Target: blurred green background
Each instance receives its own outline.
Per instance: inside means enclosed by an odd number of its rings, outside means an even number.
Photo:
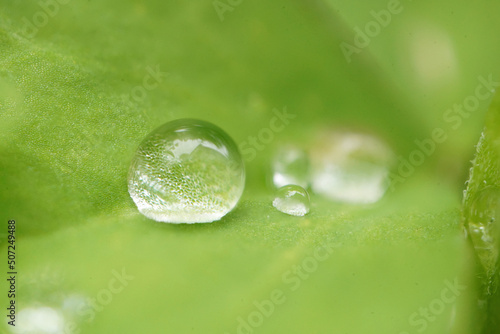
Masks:
[[[464,183],[491,98],[483,99],[470,115],[450,123],[447,110],[474,95],[480,76],[499,81],[498,1],[467,2],[463,1],[275,1],[82,1],[78,0],[2,1],[0,15],[0,210],[4,228],[0,232],[1,254],[6,254],[7,219],[17,220],[18,310],[35,327],[34,313],[44,314],[39,328],[25,333],[367,333],[476,333],[480,329],[472,258],[461,232],[459,211]],[[127,192],[126,177],[131,156],[145,135],[164,122],[183,117],[199,118],[219,125],[239,144],[268,126],[274,110],[285,108],[297,117],[247,164],[247,187],[238,207],[217,223],[176,226],[152,222],[139,214]],[[429,138],[436,127],[445,130],[447,138],[425,162],[374,206],[339,205],[313,195],[311,213],[303,218],[290,217],[273,210],[265,174],[274,146],[285,141],[310,147],[314,135],[324,126],[351,126],[368,129],[388,141],[398,157],[406,160],[417,147],[414,141]],[[284,279],[324,244],[332,245],[333,252],[292,291]],[[276,289],[282,291],[286,300],[255,326],[241,326]],[[427,319],[419,311],[438,303],[446,283],[456,281],[467,287],[438,313]],[[398,8],[362,48],[355,43],[387,8]],[[110,283],[122,269],[132,278],[120,292],[110,292]],[[145,90],[144,79],[159,70],[158,85]],[[342,50],[346,43],[358,49],[348,58]],[[1,280],[2,305],[6,305],[6,280]]]

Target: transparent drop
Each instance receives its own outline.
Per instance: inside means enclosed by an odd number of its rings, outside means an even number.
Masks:
[[[15,327],[7,326],[12,329],[11,333],[36,334],[46,333],[49,334],[64,334],[69,327],[79,327],[83,321],[90,322],[86,315],[86,311],[91,309],[92,305],[88,301],[89,297],[74,291],[70,283],[66,281],[67,272],[55,266],[49,265],[42,265],[32,269],[23,273],[23,280],[19,282],[19,290],[24,292],[19,300],[18,316]],[[0,333],[3,333],[0,328]]]
[[[140,145],[132,161],[129,173],[128,184],[129,192],[140,212],[147,217],[161,222],[176,223],[204,223],[219,220],[235,207],[243,192],[245,181],[245,171],[243,161],[235,143],[223,130],[208,122],[191,119],[180,119],[162,125],[147,136]]]
[[[500,188],[490,186],[478,192],[471,204],[467,213],[467,228],[475,250],[478,257],[490,277],[493,272],[498,259],[500,243],[500,230],[499,223],[500,215]]]
[[[375,136],[363,133],[344,131],[327,132],[319,137],[311,152],[312,178],[312,189],[315,193],[323,195],[335,201],[358,204],[374,203],[381,199],[389,186],[388,177],[390,168],[393,163],[394,155],[392,151],[385,142]]]
[[[29,307],[20,309],[18,316],[19,320],[17,324],[15,333],[36,334],[64,334],[65,330],[66,322],[62,314],[55,309],[49,307],[44,306],[40,307]]]
[[[276,188],[280,188],[286,185],[291,184],[299,185],[304,188],[307,188],[309,184],[309,158],[307,153],[303,150],[292,145],[286,145],[278,148],[274,154],[271,167],[272,177],[272,183]]]
[[[305,189],[300,186],[296,185],[287,185],[277,190],[277,192],[273,202],[273,206],[280,211],[287,214],[297,216],[302,216],[306,215],[309,211],[310,205],[309,195]]]

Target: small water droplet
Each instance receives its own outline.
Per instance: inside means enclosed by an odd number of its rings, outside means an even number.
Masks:
[[[311,153],[312,177],[312,189],[315,193],[323,195],[333,200],[341,202],[360,204],[374,203],[381,199],[389,185],[388,178],[389,170],[394,159],[393,151],[380,139],[369,134],[345,131],[326,132],[319,137]]]
[[[486,270],[491,272],[494,268],[498,258],[499,248],[500,229],[499,225],[500,213],[500,188],[490,186],[479,191],[475,196],[467,212],[467,226],[469,234],[476,252],[482,264]]]
[[[37,334],[41,333],[60,334],[64,333],[66,322],[62,314],[58,310],[45,306],[41,306],[37,307],[28,307],[20,309],[18,314],[19,320],[16,333]]]
[[[147,217],[158,221],[172,223],[203,223],[218,220],[234,208],[242,195],[245,181],[245,170],[241,156],[235,143],[223,130],[208,122],[190,119],[180,119],[162,125],[147,136],[140,145],[132,161],[129,173],[128,184],[129,192],[140,212]]]
[[[302,216],[306,215],[309,211],[310,205],[309,195],[305,189],[297,185],[287,185],[277,190],[275,198],[273,202],[273,206],[280,211],[287,214],[297,216]]]
[[[298,185],[304,188],[307,188],[309,184],[309,158],[307,153],[299,148],[292,145],[286,145],[278,148],[273,156],[272,165],[272,180],[273,184],[276,188],[280,188],[286,185],[291,184]]]

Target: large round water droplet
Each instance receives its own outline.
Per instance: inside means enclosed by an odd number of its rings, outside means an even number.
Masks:
[[[286,185],[293,184],[298,185],[304,188],[307,188],[309,184],[309,158],[307,153],[303,150],[292,145],[285,145],[278,148],[274,154],[271,165],[272,179],[272,183],[276,188],[280,188]]]
[[[140,212],[147,217],[161,222],[178,223],[204,223],[219,220],[235,207],[243,192],[245,180],[245,171],[243,161],[235,143],[223,130],[208,122],[190,119],[180,119],[162,125],[147,136],[140,145],[132,161],[129,173],[128,184],[129,192]]]
[[[393,153],[385,143],[377,137],[363,133],[343,131],[326,132],[319,137],[311,152],[312,178],[312,189],[315,193],[324,195],[336,201],[351,203],[373,203],[378,201],[385,193],[389,185],[388,179],[389,169],[394,158]]]
[[[297,185],[287,185],[279,189],[278,189],[274,200],[273,202],[273,206],[280,211],[287,214],[297,216],[303,216],[309,212],[310,202],[309,195],[305,189]]]

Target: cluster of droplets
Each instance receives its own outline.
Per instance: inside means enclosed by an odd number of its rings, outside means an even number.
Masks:
[[[273,204],[278,210],[291,215],[306,214],[309,210],[309,196],[306,190],[309,186],[313,193],[324,196],[332,201],[355,204],[368,204],[377,202],[382,198],[389,186],[388,178],[390,169],[394,161],[394,156],[392,151],[386,143],[377,137],[366,133],[342,130],[335,130],[322,132],[316,139],[308,152],[292,145],[286,145],[279,147],[274,155],[271,165],[271,176],[273,188],[277,189]],[[290,194],[302,193],[302,196],[293,195],[293,200]],[[287,191],[287,187],[293,187],[293,192]],[[299,209],[307,206],[307,210]]]
[[[147,217],[158,221],[172,223],[201,223],[219,220],[236,206],[243,192],[245,180],[245,171],[243,161],[235,143],[225,132],[211,123],[190,119],[180,119],[163,125],[148,135],[139,146],[131,164],[128,180],[129,192],[140,212]],[[386,144],[377,137],[360,132],[338,131],[328,131],[319,135],[309,151],[290,144],[278,147],[271,161],[271,180],[276,192],[272,205],[280,211],[295,216],[305,216],[310,209],[309,189],[334,201],[363,204],[376,202],[383,196],[388,186],[388,176],[393,154]]]
[[[19,282],[19,290],[23,291],[16,308],[17,316],[12,326],[6,322],[0,325],[0,333],[25,334],[62,334],[73,333],[85,323],[93,321],[95,313],[93,304],[88,296],[74,290],[65,278],[67,273],[59,268],[48,265],[40,265],[33,269],[23,273],[23,280]]]

